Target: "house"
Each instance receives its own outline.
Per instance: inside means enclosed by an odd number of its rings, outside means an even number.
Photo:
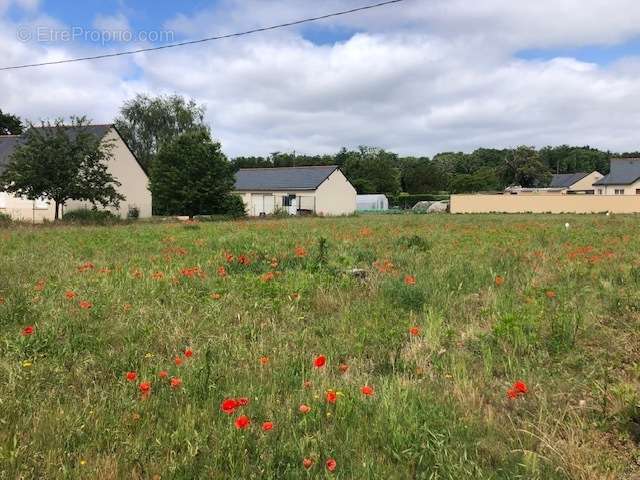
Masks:
[[[315,214],[333,216],[353,214],[356,210],[356,190],[347,179],[337,166],[309,166],[305,167],[261,168],[240,169],[236,175],[235,192],[242,197],[249,216],[262,216],[284,211],[292,215],[303,214]]]
[[[105,142],[113,144],[112,157],[108,164],[108,171],[121,184],[117,189],[126,199],[120,202],[119,209],[111,208],[107,209],[125,219],[133,209],[138,209],[140,219],[152,216],[152,198],[151,193],[148,189],[148,176],[144,169],[127,145],[113,124],[105,125],[93,125],[86,127],[90,133]],[[53,220],[55,215],[53,203],[45,199],[33,201],[11,195],[0,191],[0,212],[8,215],[15,219],[39,222],[46,220]],[[15,149],[24,142],[24,136],[0,136],[0,174],[5,169]],[[90,202],[69,201],[63,207],[63,212],[91,207]],[[77,131],[77,127],[66,127],[69,135],[74,135]]]
[[[640,158],[621,158],[619,159],[611,159],[610,164],[610,173],[594,183],[593,185],[598,195],[640,195]]]
[[[553,174],[549,187],[543,188],[525,188],[517,186],[505,188],[505,193],[514,194],[543,194],[550,195],[573,194],[595,194],[594,183],[603,178],[602,174],[596,171],[589,173],[580,172],[576,173],[558,174]]]
[[[389,207],[389,203],[388,199],[385,195],[379,194],[369,194],[365,195],[357,195],[357,211],[386,211]]]

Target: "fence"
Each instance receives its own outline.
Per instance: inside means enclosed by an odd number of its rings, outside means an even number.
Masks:
[[[617,196],[609,195],[553,195],[540,194],[536,195],[451,195],[450,208],[451,213],[602,213],[606,212],[617,213],[640,213],[640,195],[621,195]]]

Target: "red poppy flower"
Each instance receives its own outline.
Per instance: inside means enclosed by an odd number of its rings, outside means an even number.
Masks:
[[[557,292],[549,290],[551,291],[547,291],[545,294],[548,299],[555,299],[556,297],[556,293]]]
[[[307,254],[305,248],[300,246],[297,246],[295,249],[295,255],[300,258],[305,257]]]
[[[174,359],[174,362],[176,366],[181,366],[183,364],[183,360],[180,356],[176,356]]]
[[[155,272],[152,274],[152,278],[155,280],[160,280],[164,279],[165,276],[164,272]]]
[[[136,372],[134,371],[130,371],[126,373],[126,378],[129,382],[133,382],[137,380],[138,376]]]
[[[266,366],[269,362],[269,358],[266,356],[262,356],[260,359],[260,363],[262,366]]]
[[[415,276],[411,275],[407,275],[404,277],[404,281],[405,285],[412,286],[416,284],[416,280]]]
[[[273,424],[272,422],[267,422],[269,421],[262,423],[262,430],[264,431],[268,431],[272,430],[274,425]]]
[[[246,266],[250,265],[251,261],[250,260],[247,256],[243,255],[240,255],[238,258],[238,263],[239,263]]]
[[[237,399],[237,405],[243,407],[248,405],[249,403],[249,399],[245,397],[242,397]]]
[[[308,469],[312,467],[314,463],[314,462],[312,459],[308,458],[304,458],[303,461],[303,467],[306,469]]]
[[[67,291],[65,292],[65,296],[68,300],[72,300],[75,299],[77,295],[75,292],[71,291]]]
[[[495,284],[496,286],[500,286],[504,284],[505,280],[502,276],[499,275],[495,277]]]
[[[507,390],[507,394],[508,398],[512,399],[516,399],[518,396],[518,392],[514,389],[512,388]]]
[[[139,389],[143,396],[149,396],[151,392],[151,383],[149,382],[143,382],[139,384]]]
[[[416,326],[409,328],[409,333],[413,336],[419,336],[421,332],[420,333],[420,328]]]
[[[274,273],[272,272],[268,272],[264,274],[260,277],[260,278],[263,283],[266,283],[272,281],[275,277]]]
[[[366,396],[373,396],[374,394],[374,390],[372,387],[368,386],[362,386],[361,389],[362,394]]]
[[[81,273],[95,268],[94,264],[90,262],[85,262],[85,263],[81,265],[78,267],[78,271]]]
[[[339,367],[339,371],[342,373],[346,373],[348,371],[349,367],[349,366],[345,364],[341,364]]]
[[[326,461],[326,466],[327,470],[331,472],[335,471],[337,464],[336,460],[332,458],[331,458]]]
[[[251,422],[249,418],[245,415],[241,415],[243,416],[238,417],[235,422],[235,427],[240,430],[245,429],[249,427]]]
[[[319,355],[321,356],[316,357],[314,361],[314,365],[316,368],[320,368],[324,366],[326,363],[326,357],[323,355]]]
[[[225,267],[224,266],[220,266],[217,271],[218,276],[222,278],[226,277],[227,275],[227,271]]]
[[[185,357],[190,358],[193,356],[193,352],[192,349],[188,348],[184,351],[184,353]]]
[[[173,390],[176,390],[180,388],[182,384],[182,380],[180,378],[176,377],[172,377],[170,381],[170,385]]]
[[[221,294],[217,293],[212,293],[211,296],[212,299],[215,300],[220,300],[222,296]]]
[[[168,371],[164,370],[159,372],[158,376],[163,379],[167,378],[169,374]]]
[[[517,392],[521,394],[525,394],[528,393],[528,388],[524,382],[520,380],[514,383],[513,387]]]
[[[28,326],[24,328],[23,329],[21,333],[22,336],[29,336],[33,335],[35,331],[35,327],[33,326]]]
[[[85,300],[83,300],[78,303],[78,304],[81,309],[83,309],[87,310],[92,308],[93,306],[94,305],[90,302]]]
[[[238,407],[238,402],[234,399],[225,399],[221,404],[220,408],[222,412],[223,412],[229,415],[232,415]]]
[[[335,404],[337,400],[337,394],[335,391],[331,390],[330,390],[326,392],[326,400],[328,403]]]
[[[310,412],[312,408],[304,404],[303,404],[299,406],[299,411],[304,414],[306,414]]]
[[[233,262],[235,256],[229,253],[225,253],[225,257],[227,262],[229,263]]]

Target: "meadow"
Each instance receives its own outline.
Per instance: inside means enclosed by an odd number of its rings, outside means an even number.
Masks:
[[[106,227],[12,226],[0,230],[0,479],[224,479],[412,479],[640,479],[640,216],[484,215],[472,216],[368,215],[349,218],[143,224]]]

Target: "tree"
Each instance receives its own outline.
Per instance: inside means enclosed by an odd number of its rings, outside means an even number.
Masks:
[[[347,152],[344,164],[344,174],[354,186],[359,193],[375,193],[396,194],[401,190],[400,175],[400,170],[398,167],[398,158],[396,154],[388,152],[382,149],[361,146],[358,152]]]
[[[234,169],[221,150],[220,144],[212,140],[208,132],[201,130],[184,133],[163,146],[156,158],[151,171],[150,186],[154,199],[163,207],[159,214],[172,215],[187,215],[191,218],[198,215],[227,213],[227,208],[231,203],[230,196],[235,183]]]
[[[529,188],[534,187],[539,187],[544,185],[548,185],[551,178],[551,173],[548,168],[544,165],[538,152],[533,147],[525,146],[521,146],[505,156],[505,162],[502,171],[503,182],[507,185],[518,185]]]
[[[122,137],[144,167],[150,171],[154,160],[163,145],[172,141],[185,132],[194,131],[204,131],[209,132],[209,128],[204,123],[205,108],[199,105],[193,100],[188,100],[178,95],[152,97],[139,93],[134,99],[127,101],[121,109],[120,116],[115,120],[115,124]]]
[[[65,126],[62,119],[56,120],[53,125],[49,122],[38,127],[31,125],[24,135],[24,143],[14,152],[6,169],[0,178],[0,190],[26,197],[32,200],[43,198],[51,199],[55,205],[55,220],[59,218],[60,206],[68,200],[86,201],[106,207],[112,206],[117,208],[124,198],[115,188],[121,184],[108,172],[107,163],[112,157],[113,144],[105,141],[90,132],[88,128],[89,124],[84,117],[72,117],[70,126]]]
[[[22,122],[20,118],[14,115],[4,113],[0,109],[0,135],[19,135],[23,133],[23,127]]]

